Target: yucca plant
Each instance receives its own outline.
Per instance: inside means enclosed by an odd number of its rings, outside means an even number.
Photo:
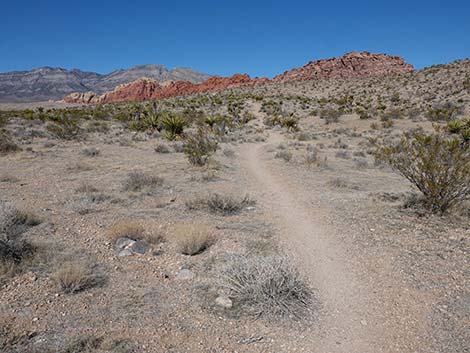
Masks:
[[[287,128],[288,131],[297,131],[298,129],[298,119],[292,116],[291,116],[281,120],[281,126]]]
[[[164,130],[164,137],[169,140],[175,140],[179,136],[183,134],[184,129],[188,122],[181,116],[173,113],[167,113],[162,116],[161,121],[161,126]]]

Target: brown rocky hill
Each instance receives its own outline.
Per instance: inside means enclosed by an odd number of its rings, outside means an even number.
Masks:
[[[413,66],[407,63],[401,57],[384,54],[375,54],[367,52],[351,52],[339,58],[325,59],[311,62],[304,66],[284,73],[275,77],[271,81],[266,78],[257,78],[251,79],[249,75],[243,74],[236,74],[231,77],[212,77],[201,83],[194,83],[186,81],[170,81],[163,83],[147,78],[142,78],[130,83],[118,86],[113,90],[105,93],[100,96],[91,92],[70,94],[63,100],[68,103],[106,103],[128,101],[140,101],[153,100],[183,95],[221,90],[250,85],[259,85],[271,82],[286,82],[291,81],[336,78],[346,78],[376,76],[410,72],[414,70]]]
[[[375,54],[367,52],[352,52],[338,58],[326,59],[310,62],[306,65],[286,72],[273,78],[273,82],[284,82],[300,80],[325,79],[332,78],[348,78],[355,77],[378,76],[390,74],[410,72],[414,70],[413,66],[405,62],[404,59],[398,56],[393,56],[385,54]]]

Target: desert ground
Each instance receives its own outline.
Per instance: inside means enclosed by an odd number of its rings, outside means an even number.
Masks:
[[[470,311],[469,272],[470,214],[467,202],[446,214],[431,214],[415,203],[418,190],[407,180],[373,156],[378,143],[399,140],[407,130],[433,131],[433,125],[447,126],[447,120],[431,118],[439,105],[452,103],[459,120],[470,113],[470,89],[465,87],[468,60],[397,77],[274,84],[169,99],[153,103],[117,104],[102,106],[2,106],[4,145],[10,145],[0,157],[0,216],[4,233],[18,239],[18,259],[0,261],[0,350],[7,352],[372,352],[469,352],[470,342]],[[203,165],[189,164],[184,135],[194,133],[202,123],[217,136],[217,149]],[[145,115],[147,111],[183,113],[189,122],[181,136],[170,136]],[[259,282],[274,288],[289,288],[289,292],[257,293]],[[12,214],[18,215],[12,229],[5,228]],[[278,114],[291,121],[279,125]],[[56,118],[66,116],[70,124]],[[204,117],[227,117],[211,120]]]

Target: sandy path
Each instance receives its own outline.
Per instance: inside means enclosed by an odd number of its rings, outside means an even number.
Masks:
[[[377,310],[369,304],[376,301],[371,297],[371,292],[356,274],[354,262],[348,258],[348,254],[332,229],[325,224],[325,215],[318,201],[307,198],[306,193],[295,185],[295,181],[286,180],[274,169],[272,153],[266,151],[267,147],[283,139],[280,135],[273,133],[266,144],[248,144],[240,147],[239,153],[242,172],[245,174],[250,190],[267,217],[280,231],[281,241],[296,260],[301,270],[316,290],[319,299],[323,308],[319,320],[319,336],[312,340],[311,352],[378,352],[387,351],[384,330],[380,325],[381,319],[376,316]]]

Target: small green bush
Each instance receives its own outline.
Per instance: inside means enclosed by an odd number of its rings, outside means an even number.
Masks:
[[[439,132],[429,135],[421,132],[407,133],[397,144],[378,147],[376,158],[385,162],[415,185],[423,194],[426,208],[435,213],[442,213],[470,198],[470,144],[459,137],[449,137]]]
[[[210,157],[216,152],[218,147],[218,143],[216,139],[206,130],[200,127],[195,134],[190,134],[185,137],[183,151],[187,157],[190,164],[194,165],[201,166],[205,165]]]

